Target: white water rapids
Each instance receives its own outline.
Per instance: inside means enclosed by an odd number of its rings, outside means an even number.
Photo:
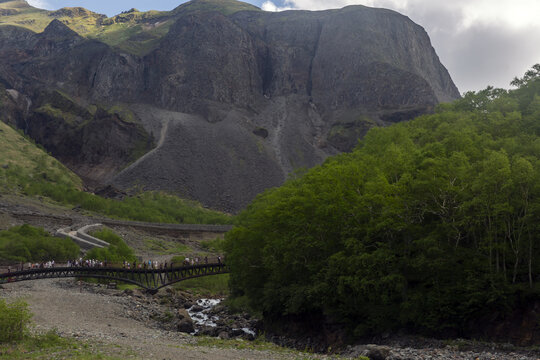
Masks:
[[[189,308],[187,311],[193,322],[195,326],[201,327],[206,326],[213,327],[217,327],[217,321],[219,321],[219,316],[210,316],[209,312],[213,309],[212,308],[221,303],[222,299],[198,299],[196,304]],[[254,331],[248,328],[242,328],[241,330],[245,333],[255,336],[256,334]],[[201,311],[193,311],[196,306],[202,307],[204,309]],[[197,334],[198,330],[197,328],[193,334]]]

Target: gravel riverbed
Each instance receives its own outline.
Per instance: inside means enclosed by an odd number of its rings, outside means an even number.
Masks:
[[[164,326],[159,320],[159,302],[150,301],[142,296],[124,294],[120,291],[97,288],[93,285],[84,285],[80,288],[71,279],[56,279],[25,282],[5,285],[0,290],[0,297],[10,300],[23,299],[30,305],[36,330],[41,331],[56,329],[60,335],[99,344],[119,346],[126,349],[131,358],[148,359],[205,359],[210,360],[231,359],[332,359],[337,357],[312,354],[305,355],[287,351],[281,352],[263,350],[241,349],[196,345],[198,338]],[[454,345],[446,345],[439,341],[419,348],[395,344],[385,345],[361,345],[349,348],[346,356],[340,358],[354,359],[360,355],[367,355],[373,360],[385,359],[390,360],[433,360],[437,359],[466,360],[540,360],[540,353],[532,350],[507,350],[483,348],[479,347],[461,351]],[[165,308],[171,304],[164,304]]]

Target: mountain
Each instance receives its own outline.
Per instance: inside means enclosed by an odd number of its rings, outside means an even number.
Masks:
[[[459,98],[459,92],[432,47],[427,33],[405,16],[389,10],[357,6],[319,12],[297,11],[269,13],[247,4],[231,0],[193,0],[169,12],[142,12],[132,9],[111,19],[81,8],[67,8],[51,12],[30,7],[24,0],[0,1],[0,82],[10,92],[3,104],[3,120],[19,127],[85,180],[86,184],[95,187],[111,184],[124,190],[165,190],[200,201],[207,206],[233,212],[240,209],[266,188],[280,185],[293,170],[321,164],[328,156],[352,149],[358,140],[373,126],[384,126],[430,112],[436,104]]]
[[[25,183],[43,181],[49,181],[70,186],[71,188],[78,189],[82,188],[82,181],[57,160],[47,154],[44,150],[39,148],[36,144],[23,136],[5,123],[0,122],[0,197],[4,194],[19,194],[24,188]]]

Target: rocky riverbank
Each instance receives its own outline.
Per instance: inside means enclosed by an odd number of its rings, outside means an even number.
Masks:
[[[170,290],[163,291],[153,296],[136,290],[116,290],[94,284],[83,284],[79,287],[77,282],[65,279],[9,284],[0,289],[0,297],[11,299],[25,299],[30,305],[37,331],[56,329],[61,336],[75,338],[85,342],[116,346],[128,349],[132,358],[145,359],[203,359],[207,360],[234,359],[355,359],[359,356],[368,356],[372,360],[464,359],[495,360],[540,360],[540,352],[515,348],[510,345],[478,344],[462,341],[448,342],[407,337],[397,337],[376,345],[360,345],[346,348],[341,355],[300,354],[291,350],[275,348],[269,349],[269,344],[259,349],[257,343],[247,341],[250,337],[242,328],[261,328],[260,322],[242,314],[232,314],[221,303],[210,309],[204,309],[191,294]],[[200,326],[189,317],[188,310],[198,310],[213,320],[216,326]],[[187,323],[193,325],[193,329],[181,329]],[[213,336],[209,337],[191,335],[197,329],[199,335]],[[192,308],[200,305],[202,309]],[[198,344],[203,339],[204,345]]]
[[[205,336],[218,337],[222,339],[231,339],[236,338],[248,340],[254,340],[257,332],[262,328],[260,320],[251,318],[250,314],[234,314],[225,306],[221,304],[219,299],[198,299],[189,293],[176,290],[169,288],[154,295],[148,294],[140,290],[122,290],[111,289],[105,285],[84,283],[78,284],[72,281],[57,284],[65,289],[117,298],[114,301],[123,307],[119,315],[139,322],[150,328],[171,332],[176,332],[198,336]]]

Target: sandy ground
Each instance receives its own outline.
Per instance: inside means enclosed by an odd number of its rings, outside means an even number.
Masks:
[[[34,316],[33,320],[37,331],[55,329],[63,336],[78,338],[82,340],[104,344],[119,345],[130,352],[133,358],[148,359],[206,359],[210,360],[241,359],[298,359],[298,354],[286,354],[263,351],[229,349],[195,346],[196,338],[186,334],[165,331],[148,327],[143,323],[136,321],[125,316],[124,297],[93,293],[68,286],[74,281],[67,279],[53,279],[17,283],[4,285],[0,292],[0,296],[9,300],[23,299],[29,304]],[[313,358],[328,358],[323,356],[313,356]]]

